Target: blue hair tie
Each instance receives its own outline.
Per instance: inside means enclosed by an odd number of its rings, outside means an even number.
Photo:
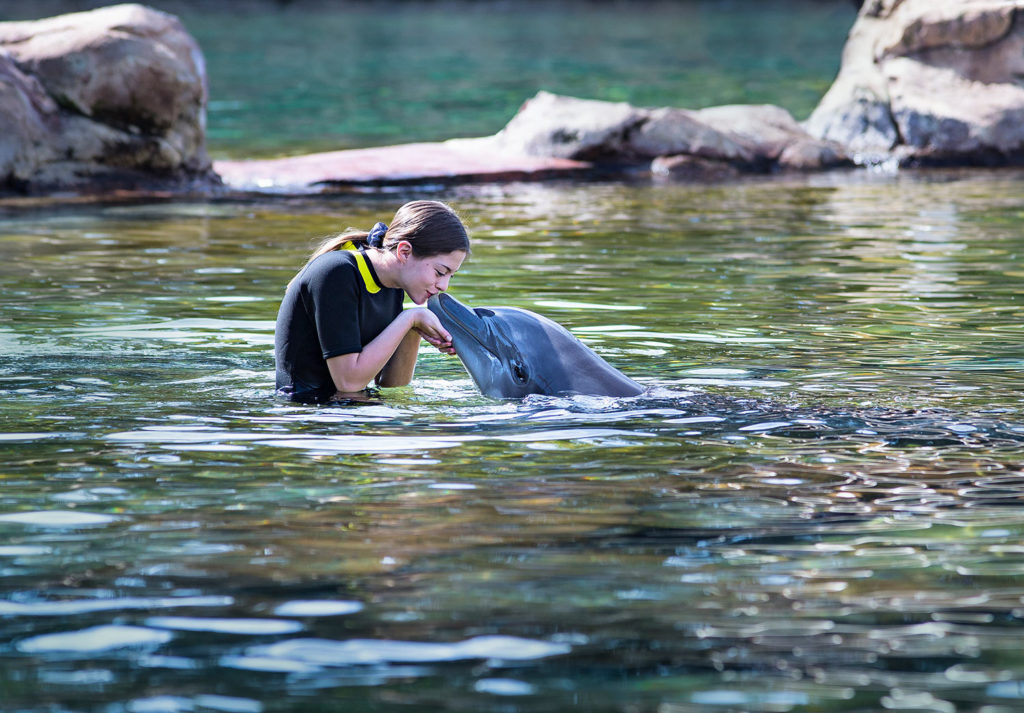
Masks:
[[[378,248],[382,247],[384,237],[389,227],[384,222],[377,222],[369,232],[367,240],[367,245],[371,247]]]

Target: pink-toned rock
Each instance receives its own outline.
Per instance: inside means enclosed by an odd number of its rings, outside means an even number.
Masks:
[[[169,188],[216,182],[205,149],[206,74],[201,49],[175,17],[140,5],[126,4],[35,21],[0,23],[0,137],[0,185],[30,191],[61,189]]]
[[[554,157],[540,157],[508,152],[491,138],[459,139],[443,142],[416,143],[374,148],[344,150],[265,160],[223,160],[215,162],[214,167],[227,186],[235,190],[284,193],[308,193],[355,186],[378,185],[396,185],[406,183],[531,180],[582,175],[593,169],[590,163]]]

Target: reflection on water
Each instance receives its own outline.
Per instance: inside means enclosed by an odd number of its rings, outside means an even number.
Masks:
[[[414,384],[358,402],[303,407],[273,397],[271,339],[281,289],[317,239],[341,226],[372,224],[406,197],[335,197],[272,203],[127,204],[55,210],[9,209],[0,218],[0,345],[2,488],[0,495],[0,707],[21,711],[521,710],[526,711],[1004,711],[1019,707],[1024,670],[1019,644],[1024,609],[1024,503],[1021,317],[1020,175],[991,173],[908,178],[859,175],[714,187],[606,184],[466,188],[444,195],[460,209],[475,238],[474,253],[452,290],[473,305],[518,305],[556,318],[646,389],[638,398],[534,397],[510,402],[482,398],[456,360],[424,348]]]

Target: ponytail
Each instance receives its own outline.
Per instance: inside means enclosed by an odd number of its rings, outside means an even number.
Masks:
[[[366,231],[359,231],[349,228],[348,232],[335,236],[327,238],[320,243],[308,259],[306,265],[318,257],[329,252],[340,249],[346,242],[361,243],[366,243],[369,235]]]
[[[303,267],[289,282],[286,287],[286,293],[305,268],[315,259],[327,253],[340,249],[346,242],[361,243],[366,243],[369,235],[366,231],[359,231],[355,229],[349,228],[347,232],[324,239],[316,248],[307,260]]]

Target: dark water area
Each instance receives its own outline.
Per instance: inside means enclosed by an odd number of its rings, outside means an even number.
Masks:
[[[1024,407],[1021,372],[1024,361],[1024,175],[1020,172],[856,172],[687,186],[649,180],[406,188],[400,191],[301,198],[0,205],[0,712],[153,713],[312,711],[583,711],[660,713],[925,711],[991,713],[1019,710],[1024,693]],[[636,398],[565,396],[503,401],[482,397],[457,360],[423,347],[413,383],[363,402],[308,406],[281,401],[273,393],[273,322],[284,286],[321,236],[387,219],[405,199],[446,199],[460,211],[473,237],[473,255],[452,283],[452,295],[472,306],[507,305],[531,309],[558,321],[646,389]],[[695,105],[764,98],[795,111],[814,104],[796,75],[763,68],[804,66],[840,4],[802,3],[791,48],[766,51],[721,43],[740,19],[767,32],[782,3],[639,3],[655,20],[644,32],[670,32],[664,13],[696,13],[681,54],[712,46],[686,76],[669,61],[650,83],[644,42],[599,73],[580,36],[543,22],[531,31],[554,38],[530,53],[530,62],[551,61],[549,86],[527,71],[507,72],[508,86],[476,65],[460,74],[485,79],[465,95],[487,107],[460,120],[460,104],[408,114],[420,86],[392,86],[405,101],[360,100],[359,106],[402,106],[391,130],[381,117],[360,132],[303,89],[285,97],[263,58],[290,64],[292,81],[305,76],[304,53],[271,51],[305,2],[224,19],[214,5],[190,5],[189,29],[223,36],[205,44],[214,92],[210,120],[213,152],[238,155],[490,132],[506,119],[490,91],[514,93],[514,82],[583,95],[617,91],[636,103]],[[478,20],[483,39],[529,26],[518,5],[391,4],[377,23],[401,28],[406,11],[429,33],[460,26],[427,19],[455,7]],[[592,4],[587,21],[627,29],[647,15],[622,4]],[[563,51],[581,57],[578,75],[553,60]],[[308,29],[311,54],[329,41]],[[390,34],[361,45],[398,47]],[[831,79],[821,63],[810,83]]]

